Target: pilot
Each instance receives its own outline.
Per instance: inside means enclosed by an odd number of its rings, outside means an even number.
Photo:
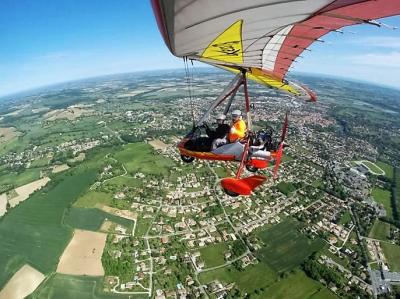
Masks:
[[[217,128],[215,129],[210,129],[206,124],[206,132],[208,136],[212,141],[211,146],[211,150],[213,150],[219,146],[225,144],[226,142],[226,137],[230,130],[230,126],[229,125],[224,123],[226,116],[223,114],[219,114],[216,118],[217,124]]]
[[[246,131],[246,125],[243,119],[242,118],[242,114],[240,110],[233,110],[232,113],[232,123],[228,136],[228,141],[231,143],[235,142],[245,137]]]
[[[226,144],[227,143],[233,143],[239,140],[244,137],[245,137],[246,131],[246,125],[244,121],[242,120],[241,111],[239,110],[235,110],[233,111],[232,112],[232,123],[230,127],[229,126],[228,135],[223,138],[219,138],[215,139],[212,143],[211,150],[215,150],[216,148]]]

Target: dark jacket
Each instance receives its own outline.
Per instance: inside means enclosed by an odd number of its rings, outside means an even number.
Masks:
[[[215,129],[211,129],[208,127],[206,127],[206,132],[209,137],[209,138],[213,139],[222,138],[226,136],[229,132],[230,130],[230,126],[227,124],[219,124],[217,128]]]

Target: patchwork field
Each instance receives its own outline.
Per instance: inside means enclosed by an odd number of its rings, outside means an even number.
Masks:
[[[123,150],[116,153],[114,157],[125,166],[129,174],[134,174],[137,172],[142,172],[148,174],[163,175],[167,175],[169,169],[174,165],[173,161],[166,158],[154,152],[152,148],[149,144],[143,143],[134,143],[124,146]]]
[[[86,168],[79,168],[70,176],[71,172],[62,173],[45,187],[44,189],[37,192],[29,199],[20,204],[9,212],[0,222],[0,238],[1,242],[0,251],[0,264],[2,268],[0,272],[0,289],[9,279],[23,264],[28,263],[41,272],[46,274],[55,269],[61,254],[71,237],[72,232],[71,228],[64,226],[62,221],[66,209],[75,201],[77,197],[93,183],[97,173],[97,168],[91,167],[87,164]]]
[[[323,299],[338,298],[335,294],[330,291],[320,283],[307,277],[303,271],[297,270],[288,275],[285,279],[280,280],[280,281],[273,285],[265,291],[265,297],[259,297],[261,298],[284,299],[282,298],[299,299]]]
[[[390,224],[383,222],[379,220],[376,220],[369,234],[369,237],[372,238],[382,240],[387,240],[390,234]]]
[[[53,167],[52,172],[53,173],[58,173],[66,170],[70,168],[69,167],[67,164],[63,164],[61,165],[57,165]]]
[[[0,143],[5,143],[17,136],[20,135],[20,131],[19,133],[14,127],[0,127]]]
[[[53,121],[59,119],[64,119],[73,120],[81,116],[93,114],[95,110],[85,109],[81,108],[83,107],[69,107],[66,109],[57,109],[47,112],[44,116],[45,119],[49,121]]]
[[[225,263],[224,254],[225,252],[229,251],[228,244],[223,242],[217,244],[208,246],[200,249],[199,250],[201,254],[201,258],[205,263],[205,268],[209,268],[224,264]]]
[[[235,283],[237,287],[245,292],[252,293],[257,289],[263,288],[267,288],[275,283],[278,277],[278,276],[274,270],[264,264],[259,263],[259,264],[246,267],[243,271],[238,271],[232,266],[225,267],[210,271],[203,272],[199,275],[199,279],[201,283],[208,283],[212,281],[217,279],[221,282],[228,283]]]
[[[104,270],[101,262],[101,258],[105,245],[107,234],[80,230],[75,230],[74,235],[61,257],[56,272],[66,274],[75,275],[104,276]]]
[[[108,193],[101,192],[95,191],[88,191],[88,192],[78,198],[78,200],[74,203],[74,207],[78,207],[89,208],[98,207],[104,205],[108,205],[111,203],[112,199],[112,195]]]
[[[34,192],[38,190],[44,186],[50,181],[50,177],[45,177],[43,178],[35,181],[19,187],[15,189],[17,196],[13,197],[9,199],[9,203],[12,208],[14,207],[23,201],[24,201]]]
[[[60,274],[54,274],[49,278],[28,298],[47,299],[86,299],[109,299],[128,298],[128,296],[111,293],[105,293],[103,290],[103,278],[99,277],[81,276],[75,276]],[[147,298],[147,296],[135,295],[135,299]]]
[[[393,213],[391,203],[391,192],[387,190],[378,187],[374,187],[372,190],[371,194],[374,200],[378,203],[382,204],[384,207],[386,211],[387,215],[387,217],[391,218],[393,217]]]
[[[388,242],[380,242],[382,248],[387,261],[388,262],[390,271],[399,272],[400,272],[400,246],[387,243]]]
[[[168,147],[169,146],[162,141],[157,139],[147,142],[156,150],[162,150]]]
[[[31,169],[27,169],[20,173],[14,172],[7,169],[3,170],[5,171],[0,171],[0,191],[8,185],[13,187],[10,189],[21,186],[36,180],[40,179],[40,175],[41,169],[39,168],[33,168]]]
[[[4,194],[0,194],[0,217],[2,216],[6,213],[7,207],[7,197],[6,193],[2,193]]]
[[[28,265],[24,265],[15,273],[2,290],[0,290],[0,299],[18,299],[23,298],[27,296],[33,292],[41,283],[45,279],[44,275],[32,267]]]
[[[379,161],[378,161],[374,163],[385,172],[385,176],[391,179],[393,178],[393,167],[390,165],[386,163]]]
[[[290,270],[298,266],[309,256],[314,252],[318,251],[324,247],[324,242],[320,239],[313,240],[309,239],[298,231],[299,223],[292,219],[288,219],[283,222],[259,233],[258,236],[264,243],[264,247],[257,252],[257,257],[264,263],[268,265],[277,272],[282,272]]]
[[[113,222],[121,225],[125,227],[130,231],[132,230],[134,223],[133,221],[120,217],[111,214],[96,208],[80,208],[72,207],[66,214],[64,219],[64,223],[72,227],[84,230],[95,231],[99,231],[102,225],[105,220],[109,220]]]

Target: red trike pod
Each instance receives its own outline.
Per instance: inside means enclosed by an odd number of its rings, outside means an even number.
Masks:
[[[240,179],[232,178],[225,178],[221,180],[221,185],[222,187],[228,194],[232,196],[236,195],[250,195],[254,189],[260,185],[266,180],[265,176],[258,175],[254,175],[249,177]]]

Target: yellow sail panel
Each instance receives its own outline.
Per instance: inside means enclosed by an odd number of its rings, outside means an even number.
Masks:
[[[266,73],[259,69],[255,68],[251,68],[251,72],[247,73],[247,77],[252,80],[256,81],[265,85],[269,86],[289,92],[296,95],[300,95],[301,93],[293,86],[285,83],[281,80],[280,79]]]
[[[241,20],[234,23],[223,32],[209,44],[200,57],[226,62],[233,63],[243,63],[243,55],[242,32],[242,25],[243,21]]]
[[[256,68],[251,68],[250,71],[246,72],[246,77],[249,79],[261,84],[278,89],[300,96],[302,93],[296,87],[289,84],[284,83],[283,81],[278,78],[274,77],[271,75],[269,75],[261,70]],[[224,69],[228,70],[236,74],[240,71],[239,70],[235,68],[229,67],[225,67],[218,66]]]

